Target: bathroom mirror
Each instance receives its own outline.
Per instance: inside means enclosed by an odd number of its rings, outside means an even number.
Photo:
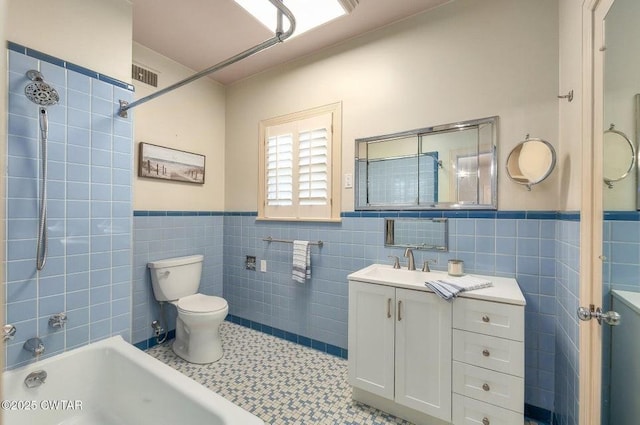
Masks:
[[[543,139],[535,138],[530,138],[528,134],[524,141],[518,144],[510,153],[507,159],[506,170],[510,179],[516,183],[524,185],[530,190],[532,186],[541,182],[549,176],[555,167],[556,159],[556,155],[555,150],[552,145]]]
[[[390,247],[397,247],[410,248],[422,250],[448,251],[448,222],[447,218],[385,218],[385,246]]]
[[[604,132],[603,143],[603,175],[604,181],[609,189],[613,188],[613,183],[621,180],[629,175],[635,164],[635,148],[633,142],[627,137],[625,133],[615,129],[615,125],[612,123],[607,131]]]
[[[481,119],[448,124],[385,135],[356,139],[355,178],[355,210],[473,209],[497,209],[496,147],[497,139],[497,116]]]

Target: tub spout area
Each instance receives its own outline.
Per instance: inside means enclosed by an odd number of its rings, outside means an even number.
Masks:
[[[33,388],[38,387],[43,384],[44,384],[47,377],[47,372],[43,370],[39,370],[31,373],[25,378],[24,382],[27,388]]]

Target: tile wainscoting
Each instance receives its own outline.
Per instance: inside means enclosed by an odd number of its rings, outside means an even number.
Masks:
[[[402,213],[360,212],[344,213],[340,223],[257,222],[255,212],[181,212],[135,211],[134,216],[134,276],[133,341],[143,348],[154,344],[150,322],[159,319],[157,305],[153,298],[146,262],[150,260],[204,252],[209,271],[203,279],[204,291],[226,297],[230,307],[230,320],[277,336],[296,338],[302,345],[331,347],[335,354],[346,354],[347,336],[348,274],[371,263],[389,263],[388,255],[402,256],[402,249],[383,247],[383,220],[387,216],[428,217],[449,217],[450,252],[415,251],[416,264],[431,258],[438,259],[434,269],[445,270],[448,258],[464,259],[466,272],[516,277],[527,300],[526,315],[526,402],[532,418],[549,421],[560,395],[568,410],[557,415],[570,421],[577,410],[577,396],[572,386],[577,378],[577,324],[572,309],[577,303],[579,275],[579,213],[503,211],[407,212]],[[292,244],[262,241],[269,236],[279,239],[323,240],[323,247],[311,246],[312,279],[302,285],[291,280]],[[247,254],[266,261],[267,272],[247,270],[244,265]],[[169,327],[174,328],[175,309],[170,309]]]

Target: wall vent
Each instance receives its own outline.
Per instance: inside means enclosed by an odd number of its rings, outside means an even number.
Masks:
[[[133,64],[132,67],[132,77],[133,79],[155,87],[157,87],[158,83],[158,75],[150,70],[143,68],[137,65]]]

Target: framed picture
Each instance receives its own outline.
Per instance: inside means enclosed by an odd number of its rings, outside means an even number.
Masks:
[[[139,155],[138,176],[152,178],[193,183],[200,184],[204,184],[205,178],[205,155],[192,153],[142,142],[139,145]]]

